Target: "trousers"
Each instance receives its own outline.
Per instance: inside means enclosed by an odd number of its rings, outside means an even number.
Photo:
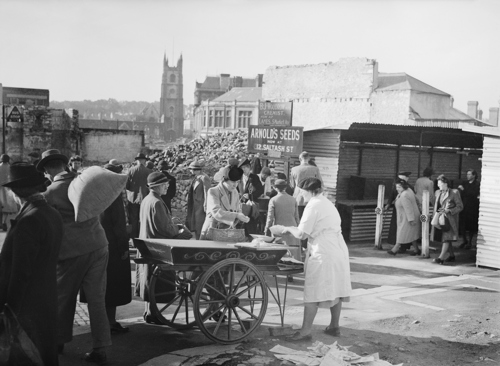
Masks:
[[[82,287],[86,295],[89,314],[93,348],[105,347],[111,345],[110,329],[105,306],[106,280],[106,271],[108,259],[108,249],[107,246],[86,254],[71,258],[59,261],[57,265],[58,312],[58,344],[63,344],[71,341],[76,304],[78,292]]]

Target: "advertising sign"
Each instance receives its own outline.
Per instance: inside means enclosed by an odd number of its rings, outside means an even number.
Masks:
[[[248,141],[248,151],[254,153],[265,153],[269,156],[278,158],[282,156],[297,156],[302,152],[303,146],[303,127],[282,127],[260,126],[249,126]]]
[[[291,126],[292,116],[292,102],[271,102],[259,101],[258,125],[265,126]]]

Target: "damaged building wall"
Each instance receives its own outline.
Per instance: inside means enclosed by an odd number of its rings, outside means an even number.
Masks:
[[[141,150],[144,145],[144,132],[131,130],[130,131],[118,130],[96,130],[84,129],[82,140],[82,156],[85,160],[95,162],[104,163],[112,159],[117,159],[122,162],[129,161],[133,161],[135,157]]]
[[[370,123],[387,124],[396,124],[400,125],[402,121],[406,121],[409,117],[410,112],[409,108],[411,96],[411,92],[408,90],[398,91],[377,91],[371,94],[371,99],[372,103],[371,110]]]

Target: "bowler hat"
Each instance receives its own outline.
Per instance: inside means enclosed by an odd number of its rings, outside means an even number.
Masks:
[[[238,165],[239,169],[240,168],[246,165],[251,165],[251,161],[250,163],[249,159],[245,158],[246,159],[242,159],[240,163]]]
[[[240,180],[243,175],[243,171],[241,168],[232,166],[234,167],[232,167],[230,168],[227,174],[228,179],[231,181],[235,182]]]
[[[189,169],[197,170],[201,170],[204,166],[204,163],[200,161],[194,160],[196,161],[191,162],[189,166]]]
[[[145,154],[141,153],[138,153],[136,157],[135,156],[135,160],[142,159],[147,160],[147,156],[146,158]]]
[[[150,174],[149,174],[147,178],[147,184],[149,188],[151,188],[159,185],[164,184],[169,182],[169,178],[162,173],[160,172],[154,172]]]
[[[3,186],[12,188],[35,187],[44,183],[45,183],[46,179],[37,169],[34,165],[24,162],[20,162],[10,165],[7,180],[0,183]]]
[[[276,179],[274,183],[274,186],[277,187],[285,187],[287,186],[287,182],[285,180],[281,179]]]
[[[60,160],[65,164],[69,163],[68,162],[68,157],[63,154],[61,154],[59,150],[55,149],[50,149],[43,152],[41,160],[38,163],[36,167],[37,170],[42,172],[44,171],[44,167],[47,162],[54,160]]]

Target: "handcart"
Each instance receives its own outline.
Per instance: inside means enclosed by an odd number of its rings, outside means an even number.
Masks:
[[[270,244],[260,247],[252,247],[250,243],[232,243],[192,240],[144,239],[134,239],[134,244],[141,254],[140,258],[135,259],[136,263],[153,265],[154,270],[148,282],[150,307],[152,313],[161,323],[177,329],[187,329],[197,326],[209,339],[222,344],[232,344],[240,342],[248,337],[259,327],[266,313],[269,292],[278,306],[282,327],[284,320],[287,286],[286,276],[301,273],[304,269],[283,269],[278,266],[278,262],[287,252],[288,247],[277,244]],[[284,296],[280,294],[278,275],[285,275]],[[274,278],[267,283],[266,277]]]

